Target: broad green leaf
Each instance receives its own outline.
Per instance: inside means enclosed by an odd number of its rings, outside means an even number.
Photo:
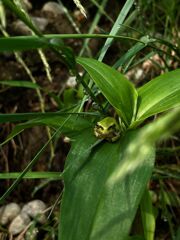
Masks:
[[[158,120],[141,129],[134,131],[130,131],[120,138],[120,140],[114,143],[101,142],[99,145],[94,146],[95,140],[92,131],[84,130],[74,141],[66,162],[64,177],[65,189],[62,201],[59,230],[59,239],[68,240],[82,240],[86,239],[93,240],[99,239],[108,240],[125,240],[130,230],[132,222],[144,191],[151,174],[154,162],[154,151],[153,146],[156,141],[163,136],[168,136],[175,131],[180,130],[180,122],[177,122],[179,118],[180,109],[176,109]]]
[[[131,123],[134,114],[136,110],[137,93],[136,90],[129,80],[127,80],[124,76],[114,69],[107,65],[98,61],[93,59],[87,58],[78,57],[77,60],[78,63],[84,67],[87,72],[88,72],[92,79],[97,85],[102,92],[103,94],[111,104],[117,111],[127,125]]]
[[[36,89],[40,88],[40,86],[38,84],[30,82],[31,81],[15,81],[8,80],[6,81],[0,81],[0,84],[14,87],[22,87]]]
[[[124,240],[144,240],[144,237],[140,236],[130,236],[132,237],[128,237]]]
[[[129,165],[129,169],[119,177],[119,171],[124,165],[124,159],[128,145],[136,136],[137,132],[129,132],[126,136],[121,138],[118,142],[112,144],[105,142],[100,144],[93,148],[91,146],[96,142],[92,132],[84,131],[74,143],[66,161],[65,174],[64,176],[65,188],[61,209],[60,228],[60,234],[59,239],[70,240],[82,240],[86,239],[97,240],[101,239],[106,240],[123,240],[127,237],[140,200],[147,182],[150,177],[154,161],[154,151],[150,147],[144,159],[139,158],[134,158],[135,164],[126,162],[126,169]]]
[[[146,84],[140,88],[139,87],[138,94],[137,115],[135,125],[138,125],[138,122],[140,122],[149,117],[153,115],[167,110],[175,107],[180,106],[180,69],[178,69],[164,74],[150,81]]]

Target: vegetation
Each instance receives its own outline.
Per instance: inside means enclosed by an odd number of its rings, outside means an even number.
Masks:
[[[61,210],[57,220],[49,220],[41,230],[45,232],[44,239],[82,240],[86,239],[99,240],[143,239],[147,240],[160,239],[179,239],[178,219],[178,210],[179,198],[175,183],[179,180],[178,159],[179,150],[177,133],[180,128],[180,69],[178,69],[179,54],[178,39],[178,1],[162,1],[162,5],[152,0],[148,2],[143,0],[136,1],[128,0],[121,7],[116,19],[112,19],[105,7],[109,1],[99,1],[91,0],[91,4],[97,7],[98,11],[90,25],[89,33],[49,34],[44,34],[39,30],[19,3],[15,1],[1,0],[3,13],[9,10],[32,30],[32,35],[25,36],[7,36],[5,24],[5,14],[1,14],[1,25],[0,52],[14,52],[17,61],[22,65],[30,80],[9,80],[1,78],[0,82],[2,89],[9,88],[32,89],[37,96],[40,106],[40,111],[14,112],[16,113],[1,112],[0,119],[3,128],[7,123],[17,123],[13,129],[0,144],[2,150],[11,140],[16,141],[18,136],[27,129],[38,126],[45,126],[45,134],[48,138],[31,160],[20,172],[14,171],[0,173],[0,179],[15,179],[11,185],[5,190],[0,199],[2,204],[11,199],[11,195],[21,184],[22,179],[47,179],[45,183],[39,185],[38,192],[56,180],[60,187],[63,179],[64,187],[57,201]],[[20,53],[31,50],[39,51],[50,85],[53,84],[46,53],[51,52],[61,66],[65,66],[71,76],[75,77],[76,85],[69,88],[59,87],[61,94],[52,91],[36,82]],[[53,168],[53,163],[60,137],[67,140],[70,148],[62,171]],[[93,34],[95,27],[102,16],[105,20],[110,21],[111,29],[108,34],[103,33]],[[35,171],[36,165],[47,152],[49,146],[46,171]],[[68,45],[68,39],[83,40],[79,54]],[[99,43],[104,39],[105,43],[97,49],[97,53],[92,51],[89,44],[90,39]],[[56,109],[51,109],[45,98],[51,99],[56,104]],[[167,227],[165,233],[159,225],[160,221]],[[136,79],[135,75],[140,70],[143,75]],[[79,1],[77,1],[81,11],[86,14]],[[111,118],[102,121],[107,116],[114,117],[114,122]],[[118,131],[118,137],[114,138]]]

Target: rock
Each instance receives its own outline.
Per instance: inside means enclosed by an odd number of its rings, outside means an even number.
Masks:
[[[74,33],[74,28],[67,17],[61,5],[55,2],[50,1],[46,3],[45,3],[41,10],[43,16],[48,19],[49,23],[47,27],[47,32],[50,33],[63,34],[70,33]],[[68,42],[74,42],[74,41],[73,39],[69,39],[65,41]],[[77,40],[75,41],[76,42],[77,42]]]
[[[75,76],[71,76],[67,79],[66,83],[66,87],[72,88],[76,86],[77,85],[76,78]]]
[[[42,6],[42,11],[44,12],[48,12],[54,14],[52,15],[56,16],[64,14],[64,12],[63,8],[60,6],[61,5],[55,2],[50,1],[46,3],[45,3],[43,7]]]
[[[38,27],[40,31],[44,31],[46,27],[48,24],[48,20],[46,18],[40,17],[33,17],[31,18],[34,24]]]
[[[30,0],[22,0],[21,3],[21,4],[24,9],[24,10],[28,11],[32,9],[32,4],[28,1]]]
[[[36,220],[40,223],[42,224],[46,221],[46,217],[44,213],[43,213],[46,208],[46,206],[44,202],[40,200],[33,200],[23,206],[25,207],[23,207],[21,212],[27,214],[32,218]]]
[[[12,23],[13,27],[13,30],[16,32],[14,33],[20,34],[27,35],[31,34],[31,31],[28,26],[27,26],[20,20],[18,20]]]
[[[0,220],[0,224],[5,225],[7,224],[15,218],[20,212],[20,210],[21,210],[19,205],[15,203],[10,203],[8,204],[1,209]]]
[[[31,31],[28,26],[27,26],[20,20],[18,20],[13,23],[14,31],[17,33],[28,35],[31,34]],[[44,31],[46,27],[48,24],[48,20],[46,18],[38,17],[31,17],[32,22],[37,26],[40,31]]]
[[[9,226],[9,229],[8,230],[10,234],[15,235],[19,234],[21,232],[27,227],[30,222],[30,220],[29,216],[25,213],[21,212],[18,216],[16,216]]]
[[[40,17],[33,17],[31,18],[34,24],[38,27],[40,31],[44,31],[46,27],[48,24],[48,20],[46,18]]]
[[[76,87],[77,83],[76,78],[76,76],[69,76],[69,77],[66,82],[66,87],[68,88],[72,88]],[[79,74],[82,78],[83,75],[83,72],[79,72]]]

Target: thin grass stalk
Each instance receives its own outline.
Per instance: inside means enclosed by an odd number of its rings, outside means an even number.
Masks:
[[[50,81],[48,82],[52,82],[51,69],[49,64],[44,53],[42,49],[38,49],[38,52],[44,66],[46,73],[47,79]]]
[[[94,19],[88,32],[88,34],[92,34],[97,26],[100,19],[102,15],[102,10],[100,10],[100,8],[99,8]],[[79,54],[79,56],[82,56],[84,52],[84,51],[88,46],[89,40],[91,39],[86,39],[83,44],[83,45]],[[101,4],[101,9],[104,9],[106,5],[108,0],[102,0]],[[91,51],[90,53],[88,52],[90,55],[88,56],[92,56]]]
[[[122,26],[121,25],[124,21],[132,6],[134,2],[134,0],[127,0],[125,4],[119,14],[110,32],[110,35],[116,35]],[[99,56],[98,60],[101,61],[102,61],[107,51],[112,44],[113,40],[108,38],[105,43],[101,50],[100,56]]]
[[[102,7],[103,3],[99,4],[96,0],[90,0],[99,10],[103,16],[104,15],[112,24],[114,24],[114,20],[108,15],[104,9],[103,5]]]
[[[79,0],[73,0],[73,1],[82,14],[86,17],[87,17],[86,12],[84,8]]]

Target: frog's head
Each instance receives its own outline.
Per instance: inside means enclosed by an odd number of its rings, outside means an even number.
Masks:
[[[118,124],[114,118],[110,117],[107,117],[98,122],[97,123],[95,126],[94,131],[95,136],[102,139],[105,139],[112,142],[117,140],[119,138],[120,132],[120,128]]]

